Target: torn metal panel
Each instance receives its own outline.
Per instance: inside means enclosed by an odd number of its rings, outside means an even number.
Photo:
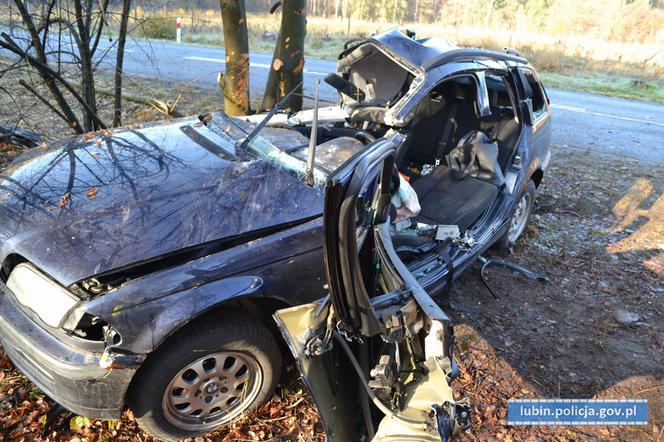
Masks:
[[[456,402],[449,384],[457,374],[452,354],[454,338],[449,319],[406,268],[392,246],[389,203],[392,190],[395,145],[380,138],[329,177],[326,187],[324,220],[326,273],[330,286],[330,296],[318,302],[277,311],[274,317],[295,358],[306,384],[311,389],[329,440],[346,441],[366,438],[374,441],[445,440],[467,424],[469,409],[466,402]],[[347,411],[359,404],[360,413]]]

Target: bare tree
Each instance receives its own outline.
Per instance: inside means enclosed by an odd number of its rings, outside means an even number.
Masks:
[[[217,82],[223,94],[225,112],[230,115],[245,115],[250,112],[249,91],[249,47],[246,14],[244,0],[220,0],[220,5],[222,18],[226,56],[226,69],[225,74],[219,73]]]
[[[271,13],[281,4],[282,8],[282,13],[280,29],[266,86],[264,97],[261,105],[262,109],[268,109],[273,107],[277,101],[297,86],[303,80],[304,62],[304,41],[306,33],[306,0],[282,0],[273,6]],[[302,109],[302,87],[300,86],[298,92],[292,95],[288,103],[291,110],[298,111]]]
[[[19,66],[28,67],[39,76],[49,92],[50,97],[41,94],[36,85],[22,80],[18,83],[36,97],[78,133],[106,128],[107,124],[99,117],[95,77],[99,64],[109,50],[98,48],[104,28],[108,26],[109,0],[47,0],[37,7],[24,0],[14,0],[14,5],[21,18],[22,26],[0,34],[0,48],[9,52],[18,59],[12,68]],[[116,126],[121,122],[122,68],[129,13],[131,0],[124,0],[120,22],[120,35],[117,48],[114,97],[115,109],[113,122]]]

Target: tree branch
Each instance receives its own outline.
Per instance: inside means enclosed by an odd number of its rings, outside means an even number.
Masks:
[[[24,81],[25,80],[20,79],[19,84],[25,88],[50,109],[54,113],[68,124],[70,123],[67,117],[61,112],[52,104],[45,99],[42,94],[38,92]]]
[[[26,59],[30,65],[37,68],[37,70],[43,78],[46,74],[54,79],[59,81],[92,116],[97,122],[101,128],[107,128],[99,118],[96,113],[81,96],[69,82],[47,65],[30,55],[22,51],[12,40],[7,34],[3,32],[0,35],[12,44],[0,40],[0,46]],[[65,105],[71,112],[71,108],[67,105],[65,100]],[[73,119],[77,118],[72,114]],[[63,104],[59,103],[61,108]],[[62,93],[58,90],[60,94]]]

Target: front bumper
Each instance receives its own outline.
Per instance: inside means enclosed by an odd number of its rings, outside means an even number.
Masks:
[[[9,292],[4,284],[0,281],[0,342],[13,364],[46,394],[64,407],[77,414],[93,418],[116,419],[120,417],[124,406],[125,394],[136,369],[130,368],[108,370],[100,367],[99,362],[102,354],[78,349],[62,342],[39,325],[23,312],[14,296]]]

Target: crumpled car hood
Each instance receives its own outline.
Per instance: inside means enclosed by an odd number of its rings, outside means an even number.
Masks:
[[[305,184],[294,176],[245,152],[235,152],[235,141],[226,135],[215,133],[194,120],[179,120],[171,124],[138,130],[125,129],[76,139],[33,151],[21,157],[0,175],[0,263],[12,252],[21,255],[65,286],[96,274],[146,260],[191,246],[281,224],[296,222],[322,213],[322,192]]]

